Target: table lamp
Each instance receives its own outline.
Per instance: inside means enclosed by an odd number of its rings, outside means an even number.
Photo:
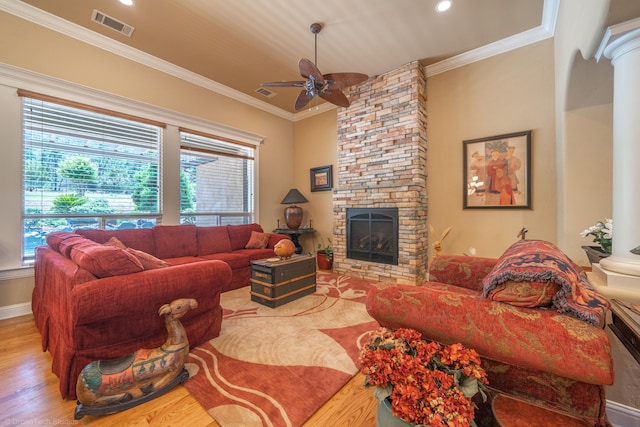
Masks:
[[[298,229],[302,223],[303,215],[303,209],[295,204],[300,203],[307,203],[308,201],[298,190],[294,188],[289,191],[285,197],[281,202],[281,204],[286,204],[291,206],[286,207],[284,211],[285,221],[286,224],[289,229]]]

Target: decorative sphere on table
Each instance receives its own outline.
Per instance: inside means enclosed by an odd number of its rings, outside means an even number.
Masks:
[[[274,247],[274,252],[279,258],[283,259],[287,259],[291,257],[295,251],[296,247],[292,241],[288,239],[283,239],[278,242]]]

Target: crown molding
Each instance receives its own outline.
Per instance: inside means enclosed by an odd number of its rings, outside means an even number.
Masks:
[[[557,21],[560,0],[545,0],[543,5],[542,24],[538,27],[514,35],[498,41],[427,66],[423,69],[427,77],[439,74],[476,62],[483,60],[553,37]]]
[[[638,46],[638,40],[640,32],[640,17],[608,27],[606,30],[600,45],[595,55],[596,60],[599,61],[604,57],[611,59],[620,54],[624,49],[620,49],[623,45],[628,44],[627,49],[636,49]],[[633,40],[636,43],[628,43]]]
[[[269,113],[291,121],[293,120],[293,114],[248,95],[166,61],[124,44],[32,6],[16,0],[0,0],[0,10],[11,14],[46,28],[141,64],[198,86],[208,90]]]

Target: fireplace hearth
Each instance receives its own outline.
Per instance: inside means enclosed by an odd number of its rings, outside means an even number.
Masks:
[[[347,258],[385,264],[398,265],[398,208],[348,208],[347,213]]]

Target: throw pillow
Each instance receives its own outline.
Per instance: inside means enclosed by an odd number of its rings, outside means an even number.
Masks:
[[[119,240],[119,239],[115,237],[111,237],[108,241],[103,244],[107,246],[112,246],[120,249],[125,250],[127,249],[126,245]]]
[[[520,240],[509,247],[500,258],[492,270],[483,280],[483,295],[486,299],[497,286],[508,281],[545,283],[549,281],[561,287],[552,299],[552,305],[558,312],[563,313],[597,326],[601,326],[609,306],[609,302],[592,289],[583,270],[572,261],[558,248],[550,242],[539,240]]]
[[[507,303],[514,306],[527,307],[542,307],[551,305],[553,298],[562,287],[550,281],[545,282],[529,281],[507,281],[498,285],[487,294],[487,299]]]
[[[252,231],[250,238],[248,242],[245,246],[246,249],[262,249],[266,248],[269,241],[269,235],[267,234],[255,231]]]
[[[145,270],[167,267],[171,265],[170,264],[149,254],[148,253],[131,248],[126,248],[126,252],[127,252],[135,256],[141,264]]]
[[[96,277],[101,278],[136,273],[144,270],[142,265],[135,256],[121,249],[111,246],[106,246],[93,242],[75,245],[71,250],[71,258],[76,264],[92,273]]]

